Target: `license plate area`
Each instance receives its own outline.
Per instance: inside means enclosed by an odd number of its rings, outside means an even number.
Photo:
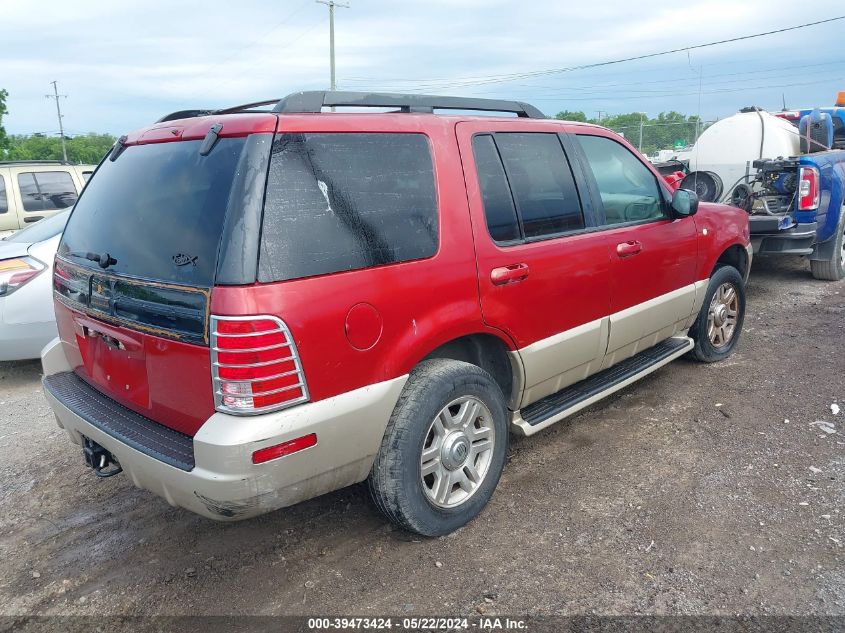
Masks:
[[[78,314],[75,318],[78,345],[87,374],[93,381],[111,395],[145,409],[150,408],[150,394],[144,341],[141,335],[91,319]]]

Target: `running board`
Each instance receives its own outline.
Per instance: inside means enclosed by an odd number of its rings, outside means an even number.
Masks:
[[[638,354],[596,374],[527,406],[515,413],[512,421],[513,429],[519,434],[529,436],[569,416],[640,379],[688,352],[694,347],[694,341],[688,337],[672,337]]]

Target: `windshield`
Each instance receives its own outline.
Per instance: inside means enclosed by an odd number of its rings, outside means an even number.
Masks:
[[[152,280],[207,287],[213,285],[217,253],[230,191],[246,138],[222,138],[207,156],[199,155],[201,141],[169,142],[130,146],[113,162],[107,159],[88,183],[70,218],[58,254],[80,265],[103,270],[85,254],[108,255],[109,271]]]
[[[71,211],[63,211],[48,218],[43,219],[28,227],[6,238],[7,242],[27,243],[31,244],[44,241],[61,233],[67,222]]]

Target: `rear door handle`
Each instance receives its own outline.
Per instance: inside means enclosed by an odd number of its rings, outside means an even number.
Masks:
[[[635,240],[632,240],[618,244],[616,248],[617,253],[620,258],[626,258],[637,254],[642,251],[642,243]]]
[[[523,262],[506,266],[494,268],[490,274],[490,278],[493,285],[503,285],[518,282],[524,280],[529,275],[529,266]]]

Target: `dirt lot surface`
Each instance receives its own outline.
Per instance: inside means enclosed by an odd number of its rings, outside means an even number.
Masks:
[[[99,481],[83,465],[80,452],[56,425],[42,395],[38,363],[0,363],[0,614],[413,614],[845,614],[845,284],[812,281],[804,264],[757,261],[751,277],[746,327],[736,354],[726,363],[706,366],[682,359],[596,406],[529,439],[513,438],[505,474],[489,507],[471,525],[443,539],[422,539],[391,528],[375,512],[360,485],[260,518],[236,524],[218,524],[193,515],[131,485],[125,476]],[[815,421],[833,422],[835,433],[826,433]],[[832,415],[831,403],[842,404],[843,413]]]

